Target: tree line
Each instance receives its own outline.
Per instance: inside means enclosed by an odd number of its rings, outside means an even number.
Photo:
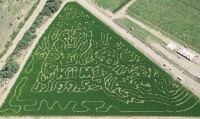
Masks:
[[[23,36],[21,40],[18,43],[15,49],[11,55],[9,59],[10,59],[1,70],[0,73],[0,79],[9,78],[9,79],[13,77],[14,75],[18,70],[20,65],[14,60],[17,57],[21,56],[21,52],[29,46],[30,42],[38,36],[34,33],[36,33],[36,29],[39,28],[43,21],[45,17],[49,17],[50,16],[54,13],[59,9],[62,2],[61,0],[47,0],[44,7],[37,17],[36,18],[31,26],[26,32]]]
[[[29,45],[30,41],[31,41],[38,36],[35,33],[37,28],[40,27],[41,23],[42,23],[44,18],[50,16],[54,13],[59,9],[62,2],[58,0],[47,0],[47,1],[43,9],[42,10],[36,18],[31,26],[24,35],[20,42],[17,45],[13,53],[11,54],[13,55],[20,56],[20,54],[21,50],[26,49]]]

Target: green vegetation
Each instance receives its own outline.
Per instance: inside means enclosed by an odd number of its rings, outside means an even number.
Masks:
[[[15,58],[20,56],[22,50],[27,48],[32,40],[37,37],[35,33],[36,32],[36,28],[40,25],[43,20],[43,19],[46,15],[46,9],[48,9],[50,10],[50,14],[49,15],[53,14],[55,12],[59,9],[61,1],[51,0],[47,0],[45,6],[41,12],[35,20],[31,27],[27,31],[17,45],[15,49],[12,54],[11,53],[10,59],[3,68],[4,69],[0,70],[0,80],[7,78],[12,78],[19,68],[19,64],[15,61],[14,60]],[[23,27],[24,23],[20,23],[18,27],[21,28]],[[6,45],[7,48],[9,45],[9,41]],[[15,32],[15,37],[17,34],[17,32]]]
[[[65,6],[40,39],[31,56],[28,60],[24,68],[3,105],[0,109],[0,115],[18,115],[74,115],[134,115],[175,116],[200,116],[200,106],[199,99],[173,79],[170,75],[165,72],[126,41],[118,35],[103,23],[78,4],[74,2],[72,2],[65,5]]]
[[[164,44],[164,42],[162,42],[162,40],[152,34],[146,30],[142,28],[138,25],[126,18],[120,18],[122,19],[117,19],[115,20],[118,24],[122,26],[127,30],[129,31],[135,36],[141,40],[147,42],[147,43],[150,42],[155,42]]]
[[[27,16],[24,18],[24,22],[27,21],[37,7],[37,6],[40,2],[40,0],[37,0],[35,4],[33,6],[29,11]]]
[[[12,78],[14,74],[18,71],[19,67],[19,64],[18,64],[14,61],[11,60],[7,62],[0,72],[0,79],[8,78]]]
[[[199,23],[200,15],[200,11],[188,5],[184,4],[178,0],[173,0],[175,1],[169,0],[162,0],[164,1],[156,0],[137,0],[133,5],[129,7],[128,12],[129,15],[133,17],[138,16],[137,18],[142,20],[139,20],[143,22],[145,22],[143,20],[145,20],[159,28],[167,32],[173,36],[177,37],[172,39],[172,40],[176,40],[179,42],[185,42],[182,44],[188,44],[190,48],[194,49],[199,52],[200,52],[200,39],[199,41],[200,33],[199,35],[200,27],[200,21]]]
[[[47,0],[47,1],[44,8],[43,9],[40,14],[41,15],[45,16],[49,16],[54,13],[59,9],[60,5],[62,2],[59,0]]]
[[[59,9],[60,5],[61,2],[57,0],[47,0],[47,1],[43,9],[39,14],[35,20],[32,25],[29,29],[24,35],[22,39],[20,40],[15,49],[12,55],[12,57],[15,56],[20,56],[20,54],[18,54],[22,51],[20,50],[26,49],[29,45],[30,41],[31,41],[35,38],[37,37],[35,33],[37,28],[40,26],[44,18],[44,17],[49,16],[50,16],[54,13]],[[20,24],[19,27],[23,26],[23,24]]]
[[[178,0],[184,4],[188,5],[194,8],[195,9],[200,10],[200,1],[198,0]]]
[[[24,19],[21,23],[20,22],[17,29],[16,27],[16,31],[15,29],[10,36],[10,40],[8,41],[7,42],[4,47],[6,48],[3,50],[4,51],[0,53],[0,57],[2,57],[7,51],[11,44],[10,45],[11,41],[13,41],[15,39],[20,30],[23,26],[24,24],[28,19],[34,11],[39,3],[40,1],[41,0],[37,0],[33,5],[31,9],[29,11]],[[13,22],[12,24],[13,21],[11,21],[9,25],[10,27],[13,26]],[[8,0],[9,3],[7,4],[11,4],[13,2],[9,1]],[[18,20],[21,19],[17,17]],[[0,2],[4,2],[6,1],[2,1]],[[18,5],[16,8],[16,10],[18,6],[19,7]],[[25,4],[30,4],[28,3],[27,3]],[[2,18],[4,18],[3,15]],[[12,14],[14,14],[13,12]]]
[[[24,23],[22,22],[18,25],[18,29],[19,27],[21,29],[24,25]]]
[[[101,7],[104,7],[102,8],[107,9],[114,13],[116,12],[121,8],[127,3],[131,0],[92,0]]]

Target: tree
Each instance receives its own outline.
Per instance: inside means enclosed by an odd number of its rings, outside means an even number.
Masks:
[[[18,28],[22,28],[24,25],[25,24],[21,22],[18,26]]]
[[[7,62],[0,72],[0,77],[3,78],[12,78],[16,72],[17,72],[19,68],[19,64],[12,60],[11,60]]]

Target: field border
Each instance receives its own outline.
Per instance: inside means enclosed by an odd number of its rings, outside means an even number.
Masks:
[[[129,10],[128,10],[126,11],[129,16],[134,18],[142,23],[146,25],[154,30],[159,31],[161,33],[166,37],[167,37],[176,42],[179,43],[179,44],[185,46],[183,45],[189,46],[189,48],[195,52],[200,53],[200,50],[198,51],[199,50],[190,45],[184,42],[178,38],[174,36],[166,31],[158,27],[142,18],[133,13]]]
[[[142,40],[133,33],[127,28],[120,23],[115,19],[114,22],[120,27],[121,27],[126,30],[131,34],[138,39],[143,43],[150,48],[159,55],[165,59],[170,63],[180,70],[180,71],[183,70],[184,72],[183,73],[185,74],[199,83],[200,83],[200,79],[199,81],[196,77],[193,76],[188,72],[184,70],[171,60],[168,58],[163,54],[159,52],[148,43],[143,40]],[[174,77],[175,80],[176,78],[176,76],[172,76]],[[167,72],[170,74],[171,74],[169,71]]]
[[[132,0],[127,0],[126,2],[117,8],[115,8],[117,9],[113,11],[113,14],[115,14],[122,9],[123,9],[124,6]]]

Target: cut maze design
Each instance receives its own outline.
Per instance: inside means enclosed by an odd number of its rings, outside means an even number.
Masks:
[[[5,115],[59,115],[125,115],[142,115],[182,115],[186,114],[194,116],[199,115],[198,111],[200,108],[199,99],[175,81],[167,74],[139,52],[135,48],[120,37],[76,3],[68,3],[54,21],[40,40],[33,53],[27,62],[25,67],[1,109],[0,114]]]

